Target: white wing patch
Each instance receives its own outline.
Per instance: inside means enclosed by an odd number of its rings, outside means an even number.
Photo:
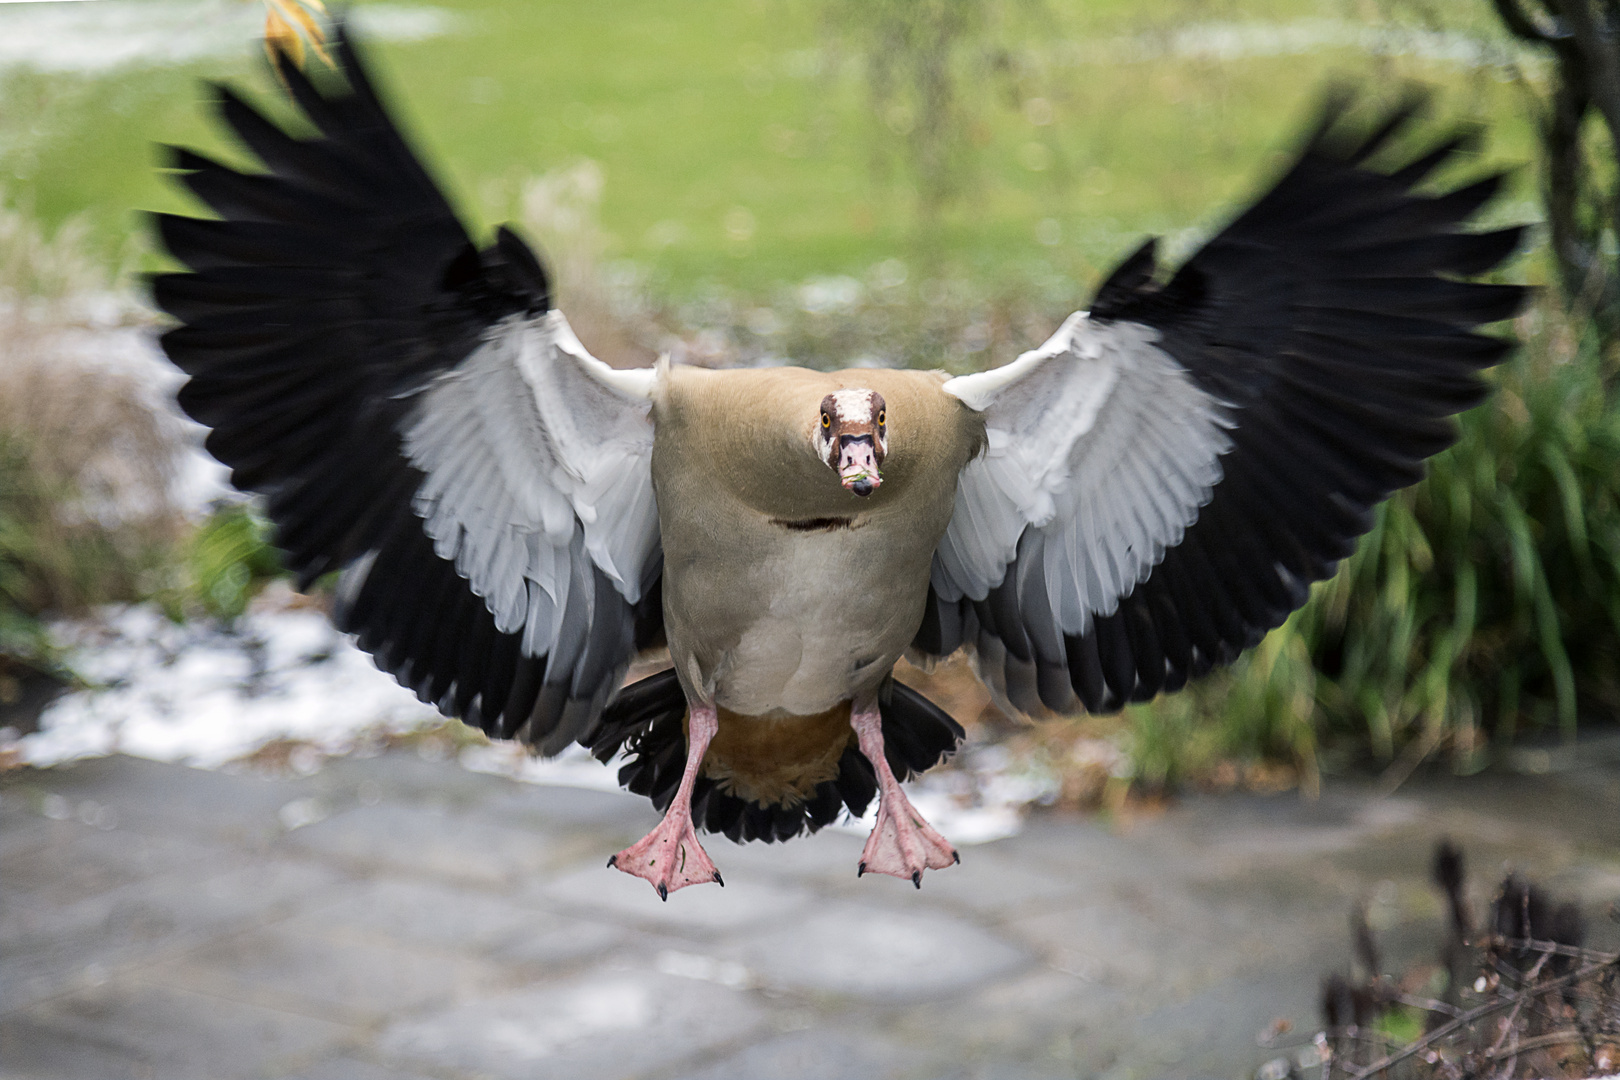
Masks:
[[[423,394],[403,438],[404,454],[427,476],[412,502],[439,556],[450,561],[486,603],[501,633],[523,632],[526,655],[552,652],[572,588],[590,587],[575,560],[588,556],[631,604],[640,598],[648,565],[660,547],[650,468],[653,431],[648,415],[655,371],[615,371],[586,352],[559,311],[537,318],[512,317],[496,325],[468,358],[434,382]]]
[[[1094,614],[1109,615],[1182,538],[1222,477],[1219,457],[1230,448],[1228,406],[1197,388],[1185,371],[1157,344],[1158,332],[1137,323],[1093,323],[1083,312],[1072,316],[1044,345],[1000,369],[949,380],[943,388],[986,416],[987,450],[961,473],[953,518],[937,551],[932,583],[943,600],[982,599],[1003,580],[1027,529],[1039,533],[1028,554],[1040,560],[1050,609],[1064,634],[1084,634]]]

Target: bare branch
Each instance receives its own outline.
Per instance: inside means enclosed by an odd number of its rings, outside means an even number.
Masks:
[[[1589,90],[1599,111],[1604,117],[1616,145],[1620,147],[1620,61],[1606,28],[1600,28],[1589,0],[1560,0],[1561,10],[1587,65]]]
[[[1477,1019],[1513,1007],[1522,1000],[1575,983],[1603,970],[1610,963],[1597,963],[1584,966],[1571,973],[1505,994],[1493,1001],[1461,1014],[1398,1051],[1392,1053],[1351,1075],[1348,1080],[1365,1080],[1412,1056],[1423,1052]]]
[[[1581,959],[1596,965],[1613,964],[1620,966],[1620,953],[1609,953],[1562,944],[1554,941],[1529,938],[1493,938],[1480,944],[1537,952],[1544,952]]]
[[[1549,1046],[1553,1046],[1580,1041],[1582,1036],[1579,1030],[1574,1028],[1567,1028],[1518,1041],[1510,1050],[1494,1050],[1485,1054],[1485,1060],[1497,1060],[1533,1049]]]

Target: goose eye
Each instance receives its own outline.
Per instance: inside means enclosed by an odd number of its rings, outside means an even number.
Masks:
[[[821,417],[821,425],[824,430],[830,428],[831,418],[829,414],[824,412]]]
[[[881,427],[885,425],[885,410],[879,410],[876,420],[878,426]]]

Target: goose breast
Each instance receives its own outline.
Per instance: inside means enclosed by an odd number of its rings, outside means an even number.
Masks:
[[[742,715],[813,715],[876,688],[915,635],[922,619],[932,556],[952,514],[958,475],[983,442],[983,420],[941,390],[943,375],[928,372],[871,370],[824,373],[795,368],[719,371],[676,367],[663,370],[653,410],[655,429],[652,470],[665,558],[664,615],[672,659],[686,689]],[[889,435],[882,485],[866,498],[848,492],[812,448],[819,404],[826,395],[842,389],[875,389],[887,403]]]

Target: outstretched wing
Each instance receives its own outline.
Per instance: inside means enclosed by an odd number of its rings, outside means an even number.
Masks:
[[[989,448],[962,473],[953,519],[936,553],[928,615],[916,645],[941,655],[966,642],[978,645],[982,669],[1019,708],[1108,710],[1156,695],[1237,656],[1306,601],[1310,583],[1328,577],[1371,524],[1374,505],[1422,476],[1424,461],[1456,439],[1452,415],[1479,402],[1487,390],[1477,371],[1499,360],[1511,343],[1470,332],[1515,312],[1523,289],[1459,281],[1495,267],[1516,248],[1519,229],[1469,234],[1460,228],[1500,187],[1500,175],[1433,197],[1412,190],[1466,144],[1460,135],[1392,172],[1368,164],[1410,120],[1418,105],[1410,101],[1364,140],[1346,134],[1339,100],[1277,185],[1160,285],[1150,240],[1106,280],[1088,313],[1073,315],[1045,345],[1003,368],[950,380],[945,389],[985,416]]]
[[[263,495],[281,547],[302,588],[329,571],[341,571],[335,621],[420,698],[499,737],[522,736],[551,753],[590,733],[636,650],[663,633],[657,586],[662,564],[650,478],[652,371],[615,371],[588,355],[550,301],[547,279],[533,253],[507,229],[480,252],[390,120],[341,26],[335,46],[345,85],[316,86],[291,62],[278,65],[287,89],[318,134],[296,139],[221,86],[219,115],[270,171],[243,174],[188,150],[174,152],[181,179],[221,220],[158,215],[157,226],[166,248],[193,272],[160,276],[152,283],[157,303],[183,323],[162,338],[167,355],[191,377],[178,397],[186,413],[212,429],[206,447],[231,469],[234,485]]]

